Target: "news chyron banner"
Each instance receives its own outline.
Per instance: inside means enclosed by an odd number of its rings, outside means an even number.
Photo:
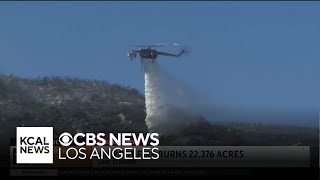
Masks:
[[[12,176],[41,175],[69,175],[106,174],[113,173],[114,168],[138,168],[134,171],[123,169],[121,173],[136,173],[146,167],[161,168],[182,167],[180,168],[219,167],[310,167],[310,146],[160,146],[159,134],[155,133],[100,133],[96,134],[92,133],[79,133],[72,135],[67,132],[60,134],[59,138],[53,138],[53,127],[17,127],[17,137],[11,141],[10,152],[11,161],[10,166],[10,173]]]

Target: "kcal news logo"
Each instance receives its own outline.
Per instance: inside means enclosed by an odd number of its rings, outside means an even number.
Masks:
[[[17,127],[16,130],[17,135],[16,144],[17,164],[52,164],[53,162],[53,127]]]

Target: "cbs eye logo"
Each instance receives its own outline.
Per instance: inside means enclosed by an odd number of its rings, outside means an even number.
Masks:
[[[71,145],[71,144],[73,140],[73,138],[71,134],[69,133],[62,133],[59,137],[59,141],[62,146],[67,146]]]

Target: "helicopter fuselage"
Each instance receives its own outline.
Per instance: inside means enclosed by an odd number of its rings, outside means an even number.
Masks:
[[[150,48],[153,47],[159,47],[166,46],[179,45],[176,43],[172,44],[168,44],[162,43],[160,44],[147,46],[143,46],[139,45],[135,47],[145,47],[138,50],[132,50],[127,54],[131,61],[136,58],[138,54],[141,58],[140,60],[142,69],[143,65],[146,61],[144,60],[149,59],[151,59],[152,61],[150,62],[155,63],[156,59],[159,55],[164,56],[179,57],[183,54],[187,52],[188,52],[186,48],[182,49],[179,54],[175,54],[164,52],[158,51]]]
[[[140,49],[139,54],[141,58],[152,59],[156,59],[158,56],[158,52],[156,50],[150,49]]]
[[[143,48],[139,50],[132,50],[127,54],[130,59],[132,60],[137,57],[137,53],[142,59],[152,59],[152,62],[154,62],[159,55],[166,56],[176,57],[180,57],[182,54],[186,52],[186,49],[182,49],[180,53],[178,54],[173,54],[165,52],[161,52],[153,49],[151,49],[151,45],[150,47]]]

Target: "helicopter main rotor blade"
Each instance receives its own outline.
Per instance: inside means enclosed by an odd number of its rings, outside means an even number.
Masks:
[[[177,46],[181,44],[175,43],[155,43],[157,44],[145,45],[132,45],[130,46],[139,47],[151,47],[149,48],[153,47],[157,47],[172,46]]]
[[[171,46],[177,46],[181,44],[175,43],[157,43],[152,45],[150,46],[153,47],[151,46],[156,47]]]
[[[129,46],[136,47],[148,47],[150,46],[142,45],[131,45]]]

